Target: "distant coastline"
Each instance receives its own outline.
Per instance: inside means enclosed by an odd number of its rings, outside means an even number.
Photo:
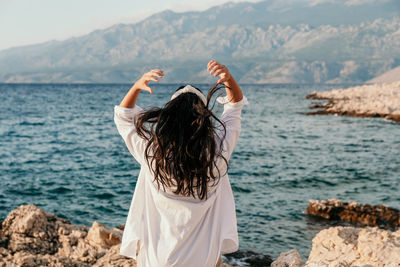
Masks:
[[[380,117],[400,123],[400,81],[397,82],[376,84],[353,87],[345,89],[338,89],[327,92],[314,92],[306,96],[308,99],[321,100],[329,100],[324,103],[315,103],[310,107],[313,109],[319,109],[319,110],[307,113],[310,115],[322,115],[331,114],[344,116],[365,117]]]

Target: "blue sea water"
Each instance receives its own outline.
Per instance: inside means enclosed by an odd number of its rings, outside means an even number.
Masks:
[[[305,260],[311,248],[312,237],[319,231],[333,224],[310,217],[304,213],[310,199],[321,199],[336,198],[374,204],[382,204],[400,209],[400,125],[380,118],[359,118],[328,116],[305,116],[311,101],[304,99],[309,92],[328,90],[339,86],[323,85],[242,85],[249,102],[243,111],[242,135],[231,159],[229,173],[236,203],[240,248],[271,255],[275,258],[282,252],[296,248]],[[89,225],[95,220],[110,226],[122,225],[125,221],[139,170],[139,166],[129,154],[113,123],[113,105],[118,104],[130,86],[119,84],[0,84],[0,218],[5,218],[10,211],[22,204],[34,203],[47,211],[69,219],[74,223]],[[153,85],[154,95],[143,93],[137,102],[141,107],[159,106],[167,101],[178,85]],[[208,85],[198,85],[204,90],[208,90]]]

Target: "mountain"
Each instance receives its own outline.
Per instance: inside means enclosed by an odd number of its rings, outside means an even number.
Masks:
[[[372,79],[367,81],[367,83],[389,83],[393,82],[400,81],[400,66],[399,66],[384,73]]]
[[[139,77],[142,72],[155,67],[162,68],[166,71],[164,82],[189,82],[198,83],[211,81],[205,70],[205,65],[211,57],[227,64],[241,83],[325,83],[364,82],[400,65],[400,2],[396,0],[294,0],[290,2],[282,0],[255,2],[228,3],[200,12],[176,13],[172,11],[163,11],[135,24],[120,24],[82,36],[68,39],[64,41],[53,41],[35,45],[13,48],[0,51],[0,82],[129,82]]]

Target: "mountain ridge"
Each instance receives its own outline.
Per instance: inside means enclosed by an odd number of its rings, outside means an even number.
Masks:
[[[364,82],[400,65],[400,19],[392,9],[388,11],[389,3],[371,5],[349,8],[348,12],[359,11],[359,15],[351,19],[359,24],[352,24],[347,21],[330,25],[323,24],[324,20],[315,19],[302,22],[302,15],[294,16],[293,12],[304,14],[311,14],[317,10],[326,10],[322,14],[336,9],[343,10],[345,1],[341,4],[324,3],[311,8],[300,1],[294,2],[293,6],[280,9],[281,0],[252,3],[244,2],[226,4],[212,7],[204,11],[193,11],[179,13],[169,10],[155,14],[135,24],[117,24],[101,30],[96,30],[84,36],[70,38],[64,41],[51,41],[39,44],[0,51],[0,82],[125,82],[156,65],[167,70],[166,82],[174,82],[182,79],[183,74],[188,81],[199,82],[208,81],[204,66],[211,57],[225,62],[235,69],[241,82],[300,82],[304,83],[321,82]],[[277,18],[284,20],[284,14],[288,14],[293,18],[281,24],[270,22]],[[375,11],[376,18],[363,19],[362,16]],[[273,10],[276,14],[269,16]]]

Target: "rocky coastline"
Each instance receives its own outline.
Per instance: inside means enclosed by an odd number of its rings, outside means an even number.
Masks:
[[[90,227],[79,225],[73,225],[67,220],[46,212],[34,205],[22,205],[17,209],[10,212],[6,219],[2,222],[2,226],[0,230],[0,266],[136,266],[136,262],[119,255],[118,252],[122,234],[122,230],[115,228],[110,228],[96,222]]]
[[[308,99],[319,100],[327,100],[327,102],[315,102],[309,107],[312,109],[316,109],[316,111],[308,112],[307,115],[325,115],[330,114],[344,116],[367,117],[380,117],[400,123],[400,81],[395,82],[376,84],[352,87],[345,89],[336,89],[331,91],[319,92],[313,92],[305,97]]]
[[[337,199],[321,200],[309,200],[309,204],[306,210],[306,213],[312,215],[324,218],[330,220],[336,220],[343,221],[362,226],[375,226],[386,229],[395,229],[400,227],[400,211],[383,205],[371,205],[367,204],[363,205],[353,201],[347,202],[343,202]]]
[[[135,260],[119,255],[123,227],[108,227],[95,221],[91,227],[71,224],[69,220],[61,218],[46,212],[34,205],[23,205],[10,212],[0,226],[0,267],[29,266],[136,266]],[[270,256],[246,251],[240,251],[223,257],[225,261],[234,262],[239,259],[248,266],[297,267],[344,266],[400,266],[400,246],[399,211],[382,206],[363,205],[353,202],[342,202],[338,200],[331,200],[323,201],[311,200],[306,213],[328,219],[340,219],[362,217],[364,220],[347,220],[365,225],[376,225],[382,227],[381,221],[391,221],[383,227],[388,226],[391,230],[374,227],[348,227],[338,226],[323,230],[316,235],[312,242],[312,250],[306,262],[303,262],[298,252],[294,250],[284,252],[273,262]],[[234,267],[225,262],[223,267]],[[346,217],[342,214],[351,214]]]
[[[69,220],[58,217],[56,215],[49,213],[34,205],[22,205],[16,209],[10,212],[3,222],[0,221],[0,267],[14,267],[19,266],[23,267],[50,266],[82,267],[91,266],[109,266],[136,267],[136,261],[119,254],[120,245],[123,231],[123,226],[117,227],[108,227],[95,221],[91,227],[71,224]],[[259,254],[249,251],[239,251],[231,254],[224,255],[224,259],[235,262],[239,261],[250,266],[270,266],[272,260],[270,256]],[[233,267],[229,263],[224,263],[224,267]]]

